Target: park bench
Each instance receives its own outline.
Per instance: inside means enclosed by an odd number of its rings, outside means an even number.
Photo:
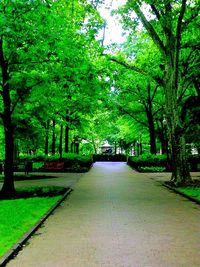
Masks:
[[[45,164],[43,168],[43,170],[62,170],[64,167],[64,162],[45,162]]]

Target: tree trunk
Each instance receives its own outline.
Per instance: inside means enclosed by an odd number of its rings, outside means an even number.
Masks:
[[[149,110],[147,114],[148,120],[149,131],[150,139],[150,153],[152,154],[156,154],[157,150],[156,152],[156,144],[155,129],[153,118],[153,116],[151,110]]]
[[[160,128],[159,137],[161,144],[162,155],[163,154],[167,154],[168,148],[168,143],[167,132],[166,125],[163,125],[161,129]]]
[[[16,142],[14,142],[14,146],[13,159],[14,163],[15,162],[19,160],[19,150],[18,143]]]
[[[92,137],[92,143],[95,155],[96,153],[97,155],[97,149],[95,143],[93,135]]]
[[[54,118],[53,120],[53,124],[52,127],[53,125],[52,139],[52,155],[55,155],[56,145],[56,140],[55,129],[56,123]]]
[[[66,121],[65,136],[65,153],[68,153],[69,151],[69,111],[67,108],[66,113]]]
[[[5,140],[5,157],[4,176],[4,181],[3,186],[1,191],[1,195],[2,195],[6,198],[11,198],[15,195],[14,178],[14,171],[13,160],[14,146],[13,127],[11,120],[11,114],[5,114],[4,124]]]
[[[74,150],[74,144],[75,146],[74,140],[71,144],[71,153],[72,153],[76,152]]]
[[[158,12],[160,9],[159,3],[155,1],[155,5],[153,8],[154,13],[160,22],[160,26],[162,30],[162,35],[159,35],[161,31],[157,32],[157,28],[147,20],[140,8],[140,1],[135,1],[132,7],[148,32],[154,43],[156,44],[163,56],[165,61],[165,67],[163,84],[165,91],[165,106],[168,134],[171,152],[172,168],[173,166],[172,175],[172,179],[175,184],[184,183],[191,179],[187,162],[187,156],[185,142],[184,130],[180,118],[179,108],[177,103],[178,95],[178,81],[180,77],[179,68],[180,59],[179,58],[181,47],[181,37],[183,23],[187,5],[186,0],[182,0],[180,6],[180,11],[177,15],[177,20],[175,21],[174,11],[177,9],[173,9],[172,1],[163,1],[163,7],[166,12]]]
[[[7,198],[11,198],[15,195],[14,178],[14,168],[13,164],[14,148],[14,128],[12,122],[12,112],[11,103],[9,81],[10,79],[8,69],[8,65],[6,61],[5,60],[3,50],[3,37],[1,37],[0,42],[0,62],[2,77],[2,95],[3,99],[4,109],[2,116],[4,128],[5,140],[5,160],[4,177],[4,181],[3,186],[1,190],[1,195],[2,195]]]
[[[138,141],[137,144],[137,156],[140,156],[140,145]]]
[[[68,153],[69,151],[69,127],[70,126],[66,125],[65,132],[65,153]]]
[[[79,143],[77,142],[75,142],[75,153],[78,154],[79,154]]]
[[[116,156],[117,152],[117,142],[115,140],[114,145],[114,153]]]
[[[63,127],[61,124],[60,131],[60,138],[59,149],[60,159],[62,159],[62,147],[63,133]]]
[[[140,155],[144,154],[143,153],[142,144],[142,142],[139,143]]]
[[[46,124],[46,126],[45,131],[46,129],[45,138],[45,155],[48,155],[49,151],[49,129],[50,121],[48,120]]]
[[[178,133],[174,135],[171,141],[171,153],[173,149],[173,152],[171,157],[172,167],[172,174],[171,181],[172,181],[177,185],[181,185],[191,180],[191,176],[190,176],[188,160],[186,149],[185,137],[184,134],[180,133]]]
[[[158,120],[156,120],[157,124],[157,132],[159,140],[161,145],[161,149],[162,155],[167,154],[168,144],[167,131],[166,126],[163,122],[163,118],[162,120],[160,120],[160,125]]]
[[[166,115],[168,135],[170,147],[171,157],[172,171],[172,175],[171,179],[176,185],[185,183],[191,180],[186,150],[184,130],[181,124],[180,117],[177,100],[177,90],[175,73],[174,66],[170,59],[168,58],[166,69],[165,85],[166,105]]]

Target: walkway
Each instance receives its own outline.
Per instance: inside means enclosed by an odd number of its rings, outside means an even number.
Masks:
[[[90,172],[83,175],[70,196],[54,213],[30,240],[16,258],[8,263],[8,267],[78,267],[200,267],[200,219],[199,206],[175,194],[160,186],[158,182],[143,174],[136,173],[124,163],[113,163],[96,163]]]

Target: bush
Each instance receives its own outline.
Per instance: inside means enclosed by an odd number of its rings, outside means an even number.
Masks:
[[[39,154],[41,155],[20,155],[20,161],[25,161],[30,160],[36,162],[38,162],[45,161],[47,157],[46,155]]]
[[[189,158],[190,170],[193,171],[199,171],[200,169],[200,154],[196,154],[194,155],[190,155]]]
[[[75,170],[82,169],[80,168],[85,168],[89,169],[91,166],[93,162],[93,161],[92,157],[88,155],[84,155],[74,154],[68,153],[70,154],[64,154],[62,160],[63,160],[65,164],[65,168],[71,168]]]
[[[51,156],[46,159],[46,162],[64,162],[64,168],[60,171],[73,172],[84,172],[88,171],[91,166],[93,162],[93,160],[91,156],[87,155],[83,155],[68,153],[69,154],[64,153],[62,158],[61,160],[59,156]],[[51,171],[50,169],[49,171]]]
[[[166,155],[156,155],[146,154],[148,155],[136,156],[132,156],[128,158],[128,165],[129,165],[138,171],[143,170],[147,171],[148,167],[150,171],[152,169],[157,170],[154,168],[162,168],[162,171],[164,171],[168,170],[167,166],[168,166],[167,162],[167,158]]]
[[[83,155],[71,153],[63,153],[63,157],[61,159],[58,154],[53,156],[39,155],[21,155],[19,160],[20,161],[16,163],[15,171],[24,171],[25,169],[25,162],[28,161],[32,161],[33,163],[33,171],[48,170],[44,168],[45,164],[45,162],[64,162],[64,168],[59,170],[61,171],[78,172],[87,172],[93,163],[93,159],[91,155]],[[50,168],[49,171],[59,171],[58,169],[54,170]]]
[[[114,155],[110,154],[112,155],[99,154],[95,154],[97,155],[93,155],[93,160],[94,162],[99,161],[105,161],[118,162],[123,161],[121,162],[126,162],[127,160],[126,155],[118,154]]]
[[[141,172],[162,172],[166,170],[166,168],[164,167],[140,167],[137,169]]]
[[[41,162],[33,162],[33,171],[35,171],[39,170],[44,166],[44,162],[43,161]]]

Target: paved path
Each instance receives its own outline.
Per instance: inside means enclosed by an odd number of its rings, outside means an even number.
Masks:
[[[109,163],[96,163],[90,172],[83,175],[70,196],[54,213],[30,240],[16,258],[8,263],[8,267],[29,267],[33,266],[42,267],[157,267],[200,267],[200,211],[199,206],[175,194],[160,186],[158,182],[143,174],[136,173],[124,163]]]

